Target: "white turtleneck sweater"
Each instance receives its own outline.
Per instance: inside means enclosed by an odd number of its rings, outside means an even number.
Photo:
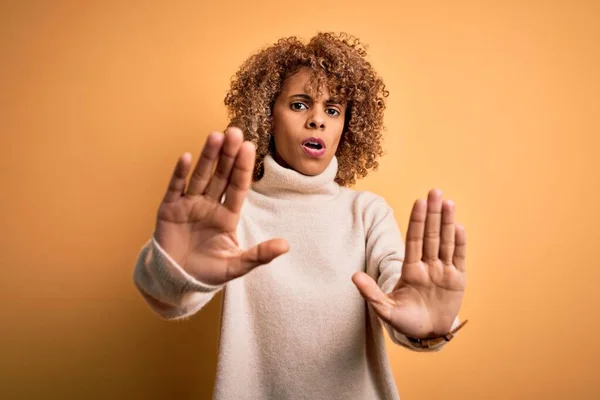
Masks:
[[[290,245],[290,251],[244,276],[221,286],[210,286],[196,280],[172,260],[153,238],[141,250],[134,272],[134,283],[152,309],[166,319],[186,318],[197,312],[220,290],[224,290],[215,399],[399,399],[386,354],[381,321],[362,297],[350,278],[356,271],[364,271],[376,280],[384,292],[390,292],[400,277],[404,253],[404,245],[391,209],[384,199],[373,193],[340,187],[334,180],[338,166],[335,156],[324,172],[316,176],[305,176],[293,170],[283,168],[268,155],[264,160],[265,170],[263,178],[252,185],[242,209],[237,232],[240,246],[245,249],[272,238],[285,237]],[[394,343],[419,351],[426,351],[412,347],[405,337],[384,323]]]

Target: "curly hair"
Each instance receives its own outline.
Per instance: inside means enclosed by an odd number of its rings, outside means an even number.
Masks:
[[[230,88],[224,101],[228,109],[229,125],[240,128],[244,133],[245,139],[253,142],[256,146],[256,162],[253,174],[253,181],[259,181],[264,173],[264,156],[275,151],[271,133],[273,126],[272,109],[286,79],[303,67],[307,67],[314,73],[311,85],[316,84],[319,92],[325,83],[332,97],[336,97],[347,105],[344,128],[336,153],[338,169],[335,181],[342,186],[352,186],[358,178],[364,178],[370,170],[378,168],[377,158],[384,154],[381,146],[385,100],[389,94],[383,82],[366,59],[366,46],[357,38],[347,34],[319,33],[305,45],[295,37],[285,38],[251,56],[232,78]]]

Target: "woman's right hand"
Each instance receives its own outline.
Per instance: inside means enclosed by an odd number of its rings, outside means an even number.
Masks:
[[[187,272],[200,282],[211,285],[220,285],[246,274],[256,267],[268,262],[290,250],[287,241],[283,239],[272,239],[246,250],[240,249],[236,236],[236,230],[240,217],[240,210],[251,184],[255,160],[255,148],[253,143],[243,140],[243,133],[238,128],[228,128],[225,134],[212,132],[208,137],[186,189],[186,178],[191,168],[191,155],[185,152],[178,160],[166,193],[159,208],[154,236],[161,247]]]

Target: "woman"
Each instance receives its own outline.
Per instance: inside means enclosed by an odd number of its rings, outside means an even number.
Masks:
[[[219,290],[224,289],[218,368],[215,395],[216,399],[375,399],[398,399],[397,392],[386,355],[381,321],[395,343],[417,351],[438,351],[462,325],[457,324],[465,286],[465,230],[454,222],[454,203],[443,200],[440,190],[431,190],[426,201],[417,200],[413,206],[405,250],[391,207],[377,194],[348,188],[375,167],[382,152],[380,141],[387,90],[366,59],[364,48],[358,40],[346,35],[318,34],[306,45],[294,38],[284,39],[251,57],[235,76],[225,100],[232,121],[226,132],[210,134],[186,188],[186,179],[191,169],[191,154],[185,153],[179,159],[159,210],[154,236],[142,249],[135,269],[134,282],[152,309],[166,319],[182,319],[197,313]]]

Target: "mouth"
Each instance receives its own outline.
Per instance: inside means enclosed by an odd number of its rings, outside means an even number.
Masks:
[[[312,137],[305,139],[302,143],[302,145],[306,148],[313,150],[324,150],[326,147],[324,141],[319,138]]]

